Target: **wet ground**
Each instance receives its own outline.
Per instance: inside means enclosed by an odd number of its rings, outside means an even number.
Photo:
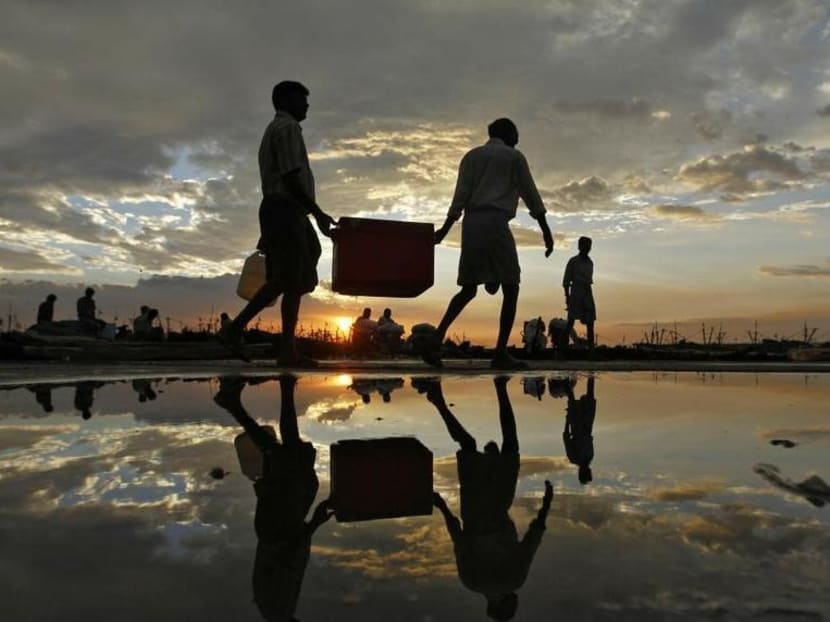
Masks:
[[[192,370],[179,379],[133,371],[127,379],[64,370],[29,385],[9,375],[0,390],[0,612],[2,620],[255,620],[459,620],[489,619],[539,620],[830,620],[830,378],[827,374],[606,372],[533,372],[498,381],[488,374],[444,374],[439,382],[422,375],[315,373],[279,378],[261,370],[254,377],[219,380],[210,370]],[[348,486],[346,457],[332,492],[332,444],[352,439],[374,439],[348,458],[367,485]],[[421,458],[402,449],[396,462],[383,453],[381,439],[404,436],[418,439]],[[353,520],[361,514],[412,514],[372,520]],[[553,498],[546,512],[545,481],[552,483]],[[267,425],[283,443],[261,437]],[[425,470],[420,459],[431,451]]]

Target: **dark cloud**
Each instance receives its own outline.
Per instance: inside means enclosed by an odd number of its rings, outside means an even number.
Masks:
[[[826,117],[830,116],[830,103],[829,103],[817,110],[817,114],[820,116]]]
[[[825,278],[830,278],[830,259],[824,265],[808,264],[804,264],[785,266],[765,265],[759,266],[759,272],[763,275],[777,277]]]
[[[693,163],[683,165],[679,170],[678,179],[695,186],[702,190],[720,190],[738,195],[784,187],[784,182],[803,181],[807,176],[799,167],[796,161],[784,154],[763,145],[746,146],[742,151],[724,155],[706,156]]]
[[[554,111],[565,114],[586,114],[607,117],[612,119],[629,118],[642,120],[650,118],[652,114],[651,104],[636,98],[628,100],[612,99],[601,99],[590,101],[577,101],[561,100],[553,104]]]
[[[654,207],[656,214],[661,217],[671,218],[685,220],[711,220],[716,219],[716,216],[707,212],[703,209],[696,206],[669,204],[661,204]]]
[[[75,271],[63,265],[49,260],[36,252],[25,250],[16,250],[3,247],[0,247],[0,270],[15,272],[45,272],[56,273],[73,272]]]

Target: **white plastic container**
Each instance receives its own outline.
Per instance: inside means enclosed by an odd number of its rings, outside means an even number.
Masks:
[[[257,251],[248,256],[245,260],[236,291],[238,296],[246,300],[251,300],[257,292],[266,282],[266,262],[265,255]],[[272,300],[268,306],[273,306],[277,300]]]

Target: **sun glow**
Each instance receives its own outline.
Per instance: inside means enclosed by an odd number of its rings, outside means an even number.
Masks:
[[[348,334],[351,328],[352,322],[351,318],[343,317],[336,317],[335,320],[335,324],[340,331],[346,334]]]

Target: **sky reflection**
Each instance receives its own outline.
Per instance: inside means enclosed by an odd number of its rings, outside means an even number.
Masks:
[[[540,619],[554,613],[576,619],[697,619],[718,614],[723,619],[776,619],[783,615],[830,615],[825,587],[830,579],[828,511],[758,475],[756,465],[773,465],[782,479],[798,484],[813,476],[830,479],[829,380],[824,376],[608,373],[593,379],[596,408],[592,430],[592,482],[582,485],[563,440],[571,390],[575,401],[588,394],[589,376],[544,376],[540,393],[535,377],[513,377],[504,388],[517,428],[521,464],[509,515],[520,540],[540,510],[546,478],[555,489],[546,529],[518,594],[517,619]],[[146,379],[102,383],[94,388],[89,420],[75,406],[75,385],[46,385],[0,389],[0,524],[4,545],[0,590],[5,619],[102,619],[260,619],[251,579],[257,548],[254,515],[257,499],[239,463],[233,441],[242,430],[236,419],[213,402],[219,380]],[[431,515],[348,523],[330,520],[315,530],[295,609],[298,619],[484,619],[486,600],[460,583],[451,537],[438,510]],[[454,516],[462,517],[456,450],[444,418],[423,388],[424,379],[311,375],[300,376],[293,394],[299,437],[313,446],[319,490],[304,519],[330,494],[330,445],[341,440],[413,436],[433,453],[432,482]],[[502,446],[497,392],[491,377],[450,376],[440,382],[446,407],[482,449],[491,438]],[[278,431],[282,393],[276,377],[249,380],[240,399],[251,419]],[[791,449],[770,442],[781,437],[795,442]],[[208,474],[216,466],[229,473],[220,480]]]

